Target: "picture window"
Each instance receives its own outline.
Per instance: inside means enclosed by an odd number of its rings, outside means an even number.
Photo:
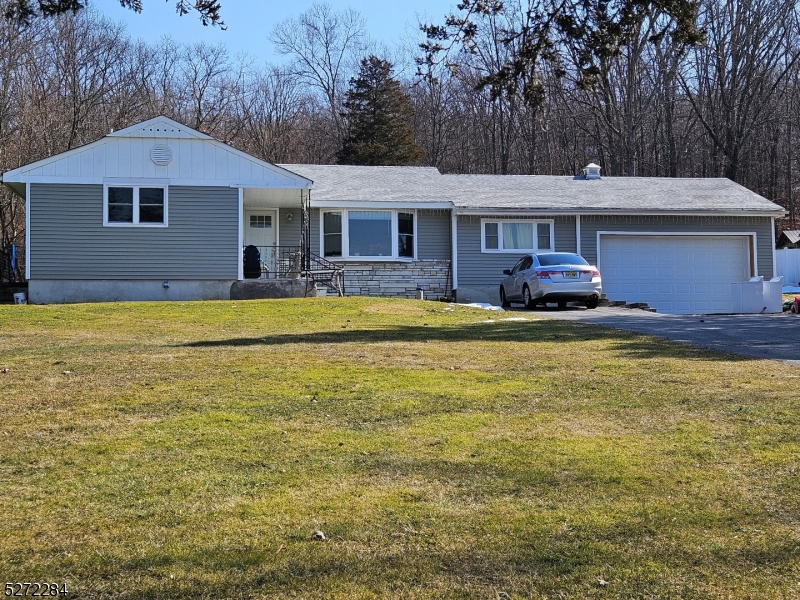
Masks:
[[[384,210],[342,210],[322,212],[322,253],[327,258],[364,259],[383,259],[387,260],[410,259],[415,258],[415,212]]]

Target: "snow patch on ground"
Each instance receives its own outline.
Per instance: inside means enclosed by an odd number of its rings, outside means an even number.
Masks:
[[[531,320],[524,317],[509,317],[511,318],[506,318],[502,319],[503,321],[516,322],[523,322]]]
[[[503,311],[504,309],[498,306],[493,305],[489,303],[470,303],[468,304],[464,304],[463,306],[474,308],[479,308],[487,310]]]

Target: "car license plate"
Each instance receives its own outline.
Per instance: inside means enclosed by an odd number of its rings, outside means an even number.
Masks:
[[[565,279],[574,279],[578,278],[579,274],[577,271],[567,271],[563,273]]]

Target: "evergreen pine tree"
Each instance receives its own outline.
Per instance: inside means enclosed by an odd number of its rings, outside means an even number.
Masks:
[[[362,165],[418,165],[425,153],[417,143],[411,125],[415,113],[410,101],[401,88],[400,83],[391,76],[392,64],[373,56],[362,59],[358,76],[351,80],[344,104],[344,115],[348,121],[347,135],[342,148],[337,155],[337,162],[341,164]]]

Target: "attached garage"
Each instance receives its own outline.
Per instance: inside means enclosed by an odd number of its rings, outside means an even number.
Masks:
[[[603,276],[603,288],[609,299],[631,302],[645,302],[660,312],[683,314],[708,313],[728,313],[733,311],[732,283],[746,281],[755,273],[755,234],[716,235],[707,233],[671,235],[611,232],[598,232],[598,266]]]

